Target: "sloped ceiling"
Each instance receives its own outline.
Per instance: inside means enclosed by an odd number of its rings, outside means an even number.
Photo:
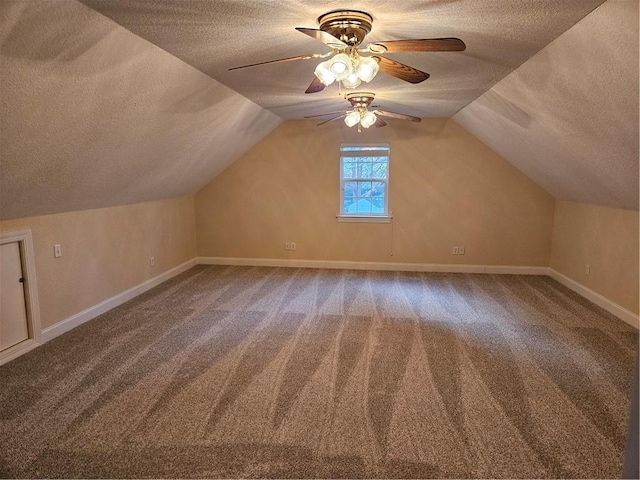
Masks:
[[[459,123],[559,199],[627,209],[638,209],[639,155],[638,146],[639,106],[638,89],[638,0],[609,0],[484,94],[453,117]]]
[[[0,218],[6,219],[141,202],[193,193],[280,123],[282,119],[208,76],[74,0],[4,1],[0,2],[1,87],[0,92]]]
[[[317,40],[296,31],[294,27],[318,27],[316,19],[322,14],[335,9],[353,9],[368,12],[373,16],[373,28],[364,43],[386,40],[445,37],[459,37],[467,44],[465,52],[425,53],[394,53],[386,56],[432,74],[427,81],[414,85],[381,73],[370,83],[358,88],[374,93],[382,109],[423,117],[449,117],[475,99],[603,2],[604,0],[307,0],[256,1],[250,0],[81,0],[86,4],[139,35],[283,118],[294,119],[347,107],[347,103],[338,95],[335,84],[321,92],[309,95],[303,93],[313,79],[313,71],[319,60],[303,60],[228,72],[232,67],[292,56],[330,52],[329,48]]]
[[[0,4],[0,136],[0,220],[139,202],[194,193],[286,118],[297,118],[345,107],[334,88],[310,96],[303,93],[313,77],[314,60],[301,61],[230,72],[229,67],[281,57],[327,51],[321,43],[294,30],[295,26],[315,27],[316,16],[336,8],[364,9],[374,16],[374,27],[366,41],[456,36],[467,42],[466,52],[393,54],[388,56],[430,73],[432,78],[416,86],[381,74],[367,86],[382,109],[426,117],[454,117],[457,121],[559,198],[626,208],[638,207],[638,51],[637,0],[610,0],[590,15],[604,0],[409,0],[399,3],[379,0],[340,2],[334,1],[174,0],[36,0],[3,0]]]

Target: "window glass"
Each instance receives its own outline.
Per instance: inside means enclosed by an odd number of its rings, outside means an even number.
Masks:
[[[388,216],[388,181],[389,149],[388,145],[342,145],[341,150],[341,192],[341,216]]]

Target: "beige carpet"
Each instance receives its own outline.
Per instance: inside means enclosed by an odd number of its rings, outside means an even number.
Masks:
[[[629,388],[638,341],[637,331],[547,277],[531,276],[398,273],[276,268],[199,266],[0,368],[0,472],[3,477],[254,477],[583,478],[620,477],[627,418]]]

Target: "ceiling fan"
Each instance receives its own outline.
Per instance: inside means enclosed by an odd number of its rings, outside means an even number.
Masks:
[[[319,54],[320,53],[284,58],[231,68],[228,70],[234,70],[263,65],[315,58],[330,58],[318,65],[313,73],[317,76],[304,93],[317,93],[335,81],[346,89],[355,89],[363,82],[369,82],[375,77],[379,70],[400,79],[414,84],[419,83],[429,78],[429,74],[386,57],[381,54],[401,52],[431,52],[464,51],[466,47],[465,43],[457,38],[447,38],[396,40],[371,43],[362,49],[361,44],[367,34],[371,31],[373,19],[368,13],[355,10],[334,10],[318,17],[319,29],[296,27],[296,30],[320,41],[332,49],[329,53]],[[373,54],[366,56],[362,53]]]
[[[346,99],[350,102],[353,110],[327,112],[322,114],[307,116],[304,118],[314,118],[339,114],[327,120],[322,121],[318,126],[343,118],[347,126],[352,127],[357,125],[358,131],[360,134],[363,128],[373,127],[378,128],[388,125],[381,117],[387,117],[420,122],[421,118],[382,110],[368,110],[375,96],[375,94],[367,92],[355,92],[346,95]]]

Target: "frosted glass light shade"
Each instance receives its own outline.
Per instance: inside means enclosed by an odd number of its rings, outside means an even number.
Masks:
[[[349,127],[352,127],[357,124],[360,120],[360,116],[357,112],[353,111],[346,115],[344,120],[345,124]]]
[[[341,53],[336,55],[328,61],[331,63],[329,67],[331,72],[337,80],[342,81],[353,72],[353,67],[351,59],[347,54]]]
[[[360,57],[356,70],[357,75],[361,80],[365,82],[369,82],[375,77],[379,70],[379,66],[378,62],[374,59],[370,57]]]
[[[327,86],[334,82],[336,78],[331,71],[330,67],[331,65],[331,61],[326,61],[319,64],[316,68],[314,72],[316,76],[323,84]]]
[[[354,72],[342,80],[343,84],[344,87],[347,88],[351,89],[356,88],[362,83],[360,78],[357,76],[355,72]]]
[[[375,123],[377,119],[376,115],[372,112],[367,112],[363,117],[360,122],[363,128],[368,128],[371,126]]]

